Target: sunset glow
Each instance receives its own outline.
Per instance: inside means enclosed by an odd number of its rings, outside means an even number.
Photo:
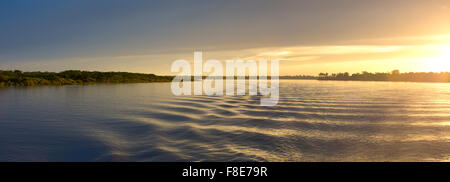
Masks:
[[[62,162],[68,175],[79,174],[98,174],[103,177],[113,174],[124,174],[118,165],[135,171],[127,179],[141,173],[149,178],[170,180],[174,177],[191,180],[259,180],[265,178],[276,181],[277,175],[300,181],[304,179],[309,165],[322,176],[314,174],[311,179],[364,173],[348,168],[353,165],[328,164],[331,162],[369,162],[358,168],[376,176],[398,174],[403,178],[412,174],[422,174],[429,164],[412,164],[413,168],[406,167],[408,162],[433,162],[450,161],[450,0],[187,0],[7,0],[0,3],[0,162]],[[104,168],[107,173],[100,173],[94,168],[74,165],[89,172],[74,172],[66,162],[77,162]],[[35,174],[58,174],[58,163]],[[139,162],[143,165],[115,164],[111,169],[104,162]],[[397,167],[406,169],[407,173],[399,173],[394,164],[384,162],[406,162]],[[377,165],[381,170],[369,169],[371,162],[383,162]],[[30,176],[34,174],[23,171],[14,164],[12,168]],[[296,169],[296,162],[305,162]],[[290,162],[280,164],[260,162]],[[325,162],[316,165],[309,162]],[[91,165],[99,161],[102,165]]]
[[[357,2],[344,0],[344,2],[331,1],[325,2],[284,1],[280,2],[228,4],[216,3],[215,8],[204,5],[193,6],[196,3],[184,2],[177,6],[170,6],[170,2],[153,4],[149,2],[134,7],[133,2],[122,9],[111,4],[105,7],[100,3],[91,4],[82,2],[73,3],[80,10],[64,11],[70,6],[49,4],[48,7],[56,10],[51,16],[40,13],[48,6],[37,6],[25,16],[21,16],[16,10],[6,15],[1,24],[0,45],[0,69],[9,70],[19,69],[26,71],[60,71],[71,69],[109,71],[125,71],[166,75],[170,74],[170,63],[176,59],[192,57],[193,51],[203,51],[205,57],[219,60],[236,59],[280,59],[280,75],[316,75],[321,72],[347,72],[354,73],[363,71],[380,72],[389,72],[395,69],[405,72],[432,72],[449,71],[448,60],[450,40],[450,2],[445,0],[427,1],[388,1],[388,6],[378,1]],[[0,7],[1,12],[9,12],[8,5]],[[88,6],[92,7],[86,15],[82,9]],[[40,23],[36,24],[34,18],[39,19]],[[105,16],[96,16],[100,12]],[[89,15],[89,19],[81,18]]]
[[[440,53],[436,56],[431,58],[430,60],[429,67],[430,71],[437,72],[450,72],[450,45],[441,45],[443,46],[438,46],[437,49],[439,52]]]

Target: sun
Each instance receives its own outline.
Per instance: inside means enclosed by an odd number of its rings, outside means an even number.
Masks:
[[[442,45],[437,48],[439,52],[440,53],[436,56],[430,59],[429,68],[432,72],[450,72],[450,45]]]

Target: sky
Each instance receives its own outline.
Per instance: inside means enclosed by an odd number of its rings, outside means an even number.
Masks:
[[[388,72],[398,68],[401,72],[420,71],[450,71],[450,0],[444,0],[310,0],[306,1],[296,0],[248,0],[244,1],[226,0],[195,0],[189,1],[159,0],[14,0],[0,1],[0,70],[47,71],[79,70],[120,71],[174,75],[170,70],[171,63],[178,59],[193,60],[193,51],[202,51],[205,59],[215,59],[223,61],[230,59],[258,60],[263,59],[280,59],[280,75],[315,75],[321,72]]]

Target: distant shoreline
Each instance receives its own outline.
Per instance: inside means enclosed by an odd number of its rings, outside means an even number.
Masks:
[[[103,84],[126,83],[142,83],[165,82],[171,82],[175,76],[159,76],[154,74],[150,74],[123,72],[110,72],[88,71],[71,70],[59,72],[23,72],[18,70],[10,71],[4,71],[0,70],[0,87],[21,86],[62,85],[80,85]],[[439,73],[429,72],[419,72],[401,73],[397,70],[395,70],[391,73],[371,73],[365,72],[353,74],[343,73],[331,74],[325,73],[321,73],[317,76],[300,75],[294,76],[279,76],[279,80],[308,80],[331,81],[373,81],[396,82],[407,82],[430,83],[450,83],[450,72],[444,72]],[[245,79],[248,79],[252,77],[246,76]],[[271,79],[271,77],[267,75],[267,79]],[[201,78],[205,79],[208,77],[204,76]],[[194,76],[190,79],[194,80]]]
[[[125,83],[140,83],[163,82],[169,82],[173,80],[173,76],[159,76],[152,74],[131,73],[127,72],[108,72],[88,71],[70,70],[57,73],[53,72],[24,72],[17,70],[13,71],[0,71],[0,87],[19,86],[30,86],[53,85],[85,85],[92,84]]]
[[[395,70],[390,73],[371,73],[367,72],[357,73],[351,75],[348,73],[335,73],[331,74],[325,73],[320,73],[318,79],[319,80],[325,80],[346,81],[378,81],[401,82],[423,82],[446,83],[450,82],[450,72],[442,72],[438,73],[432,72],[414,72],[402,73],[401,74],[399,70]]]

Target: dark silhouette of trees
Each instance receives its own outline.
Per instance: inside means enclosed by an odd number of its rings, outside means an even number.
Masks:
[[[157,76],[153,74],[127,73],[129,72],[108,72],[88,71],[70,70],[57,73],[51,72],[24,72],[17,70],[13,71],[0,71],[0,86],[24,86],[47,85],[76,85],[83,84],[106,83],[134,83],[157,82],[169,82],[174,78],[171,76]]]
[[[307,80],[317,79],[317,77],[316,76],[300,75],[296,75],[294,76],[279,76],[279,79],[309,79]],[[268,75],[268,79],[271,79],[270,75],[269,77]]]
[[[370,73],[365,71],[361,73],[357,73],[350,75],[347,73],[339,73],[328,76],[323,73],[319,74],[318,80],[343,80],[366,81],[395,81],[418,82],[450,82],[450,73],[448,72],[434,73],[436,72],[416,72],[402,73],[401,74],[399,70],[395,70],[390,73]]]
[[[0,71],[0,86],[25,86],[48,85],[77,85],[84,84],[107,83],[136,83],[159,82],[171,82],[174,76],[159,76],[152,74],[147,74],[123,72],[105,72],[91,71],[69,70],[57,73],[51,72],[23,72],[19,70],[9,71]],[[348,72],[342,73],[320,73],[318,77],[316,76],[299,75],[295,76],[280,76],[279,79],[306,79],[329,80],[369,81],[396,81],[419,82],[450,82],[450,72],[443,72],[439,73],[431,72],[416,72],[402,73],[398,70],[395,70],[390,73],[370,73],[365,71],[360,73],[350,74]]]

